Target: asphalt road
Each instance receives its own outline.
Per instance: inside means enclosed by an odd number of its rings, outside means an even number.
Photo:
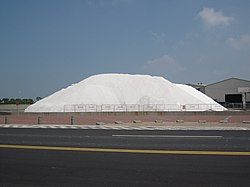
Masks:
[[[250,153],[250,131],[130,131],[102,130],[36,129],[0,129],[0,186],[116,186],[248,186],[250,183],[250,156],[243,156],[237,153]],[[153,150],[172,151],[181,151],[175,154],[164,152],[157,153],[149,152]],[[225,155],[229,152],[234,152],[238,154],[233,156]],[[132,150],[135,152],[122,152],[123,149]],[[32,145],[35,147],[18,147],[18,146]],[[181,153],[188,150],[190,154]],[[74,150],[75,147],[83,149],[81,150]],[[50,150],[51,147],[58,148],[55,150]],[[88,152],[86,148],[94,149]],[[139,153],[139,150],[147,151]],[[193,151],[199,151],[198,155]],[[213,151],[214,155],[208,155]],[[11,148],[9,145],[17,146]],[[107,149],[111,150],[109,152],[105,151]],[[43,149],[39,148],[43,145]]]

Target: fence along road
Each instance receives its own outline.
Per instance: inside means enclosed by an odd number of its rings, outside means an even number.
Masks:
[[[105,104],[101,105],[89,104],[77,104],[73,105],[64,105],[64,107],[63,111],[66,112],[123,112],[130,111],[128,112],[141,111],[210,111],[208,110],[215,111],[222,110],[222,108],[217,104],[188,104],[184,105],[170,104],[148,104],[144,105],[136,104]]]

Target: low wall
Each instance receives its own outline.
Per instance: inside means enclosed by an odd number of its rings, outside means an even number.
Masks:
[[[219,122],[224,121],[230,123],[240,123],[244,121],[250,121],[250,111],[225,111],[221,112],[110,112],[88,113],[21,113],[17,114],[5,115],[0,116],[0,124],[6,124],[4,123],[15,124],[68,124],[72,124],[73,119],[73,124],[82,125],[91,124],[95,124],[96,122],[113,123],[116,121],[131,122],[134,120],[140,120],[143,122],[152,122],[156,120],[161,120],[165,122],[174,122],[177,120],[182,120],[186,122],[198,122],[199,120],[203,120],[209,122]]]

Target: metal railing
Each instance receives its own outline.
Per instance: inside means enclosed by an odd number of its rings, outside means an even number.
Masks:
[[[230,109],[240,109],[238,110],[245,109],[250,109],[250,103],[246,103],[245,107],[244,108],[243,103],[223,103],[220,105],[222,105],[227,108]]]
[[[64,105],[63,111],[66,112],[135,112],[140,111],[144,112],[149,111],[217,111],[221,111],[224,109],[222,107],[216,104],[188,104],[184,105],[170,104],[148,104],[144,105],[136,104],[105,104],[101,105],[89,104],[77,104],[73,105]]]

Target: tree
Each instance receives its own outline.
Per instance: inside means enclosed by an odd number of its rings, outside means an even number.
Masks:
[[[22,99],[21,102],[21,104],[33,104],[35,102],[31,99]]]
[[[9,98],[3,98],[2,101],[5,105],[6,104],[9,102]]]
[[[36,96],[36,101],[38,101],[42,99],[42,97],[38,96],[37,98]]]
[[[16,103],[16,99],[12,98],[8,101],[8,104],[15,104]]]
[[[0,104],[32,104],[34,103],[33,99],[26,99],[28,98],[23,99],[19,98],[10,98],[12,99],[6,98],[2,98],[4,99],[0,99]]]
[[[33,99],[28,99],[28,103],[26,104],[33,104],[34,103]]]

